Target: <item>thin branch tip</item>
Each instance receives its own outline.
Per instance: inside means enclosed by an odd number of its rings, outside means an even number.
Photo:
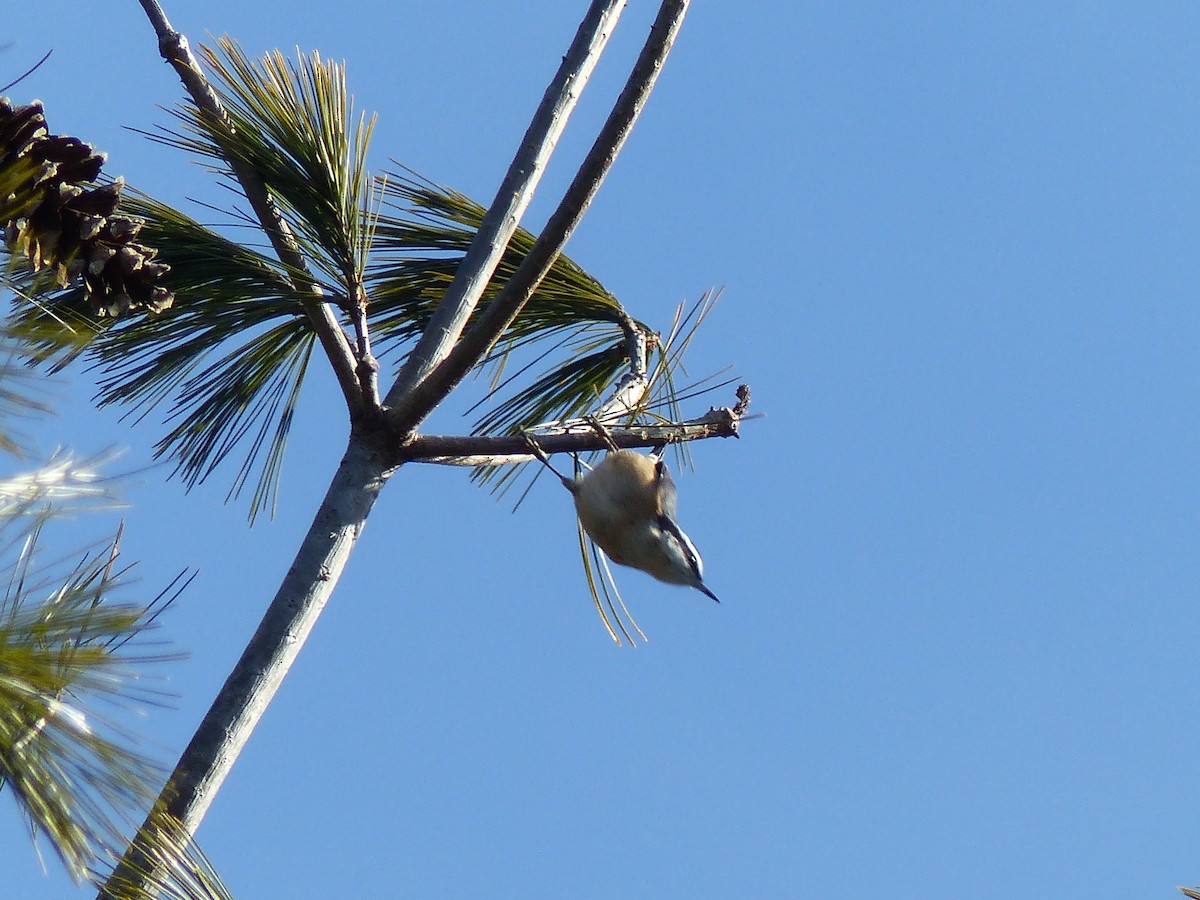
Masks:
[[[700,417],[682,422],[618,426],[606,425],[601,432],[589,421],[581,420],[565,427],[511,435],[491,435],[451,436],[414,434],[403,444],[392,449],[398,461],[421,462],[445,465],[507,465],[526,462],[556,453],[581,453],[619,449],[654,449],[668,445],[720,437],[737,437],[739,423],[746,406],[737,407],[713,407]]]

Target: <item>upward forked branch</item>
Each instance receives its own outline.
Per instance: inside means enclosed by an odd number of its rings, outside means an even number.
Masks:
[[[401,403],[451,351],[458,340],[518,226],[569,117],[625,5],[625,0],[593,0],[552,82],[547,89],[505,177],[451,283],[424,332],[383,402],[390,407]],[[392,426],[409,424],[393,416]]]
[[[619,153],[649,95],[681,25],[690,0],[665,0],[624,88],[581,167],[527,257],[475,325],[450,349],[443,360],[434,360],[427,377],[412,385],[404,381],[404,373],[387,396],[388,416],[393,427],[403,433],[415,428],[485,355],[520,312],[565,246]],[[467,266],[469,254],[461,266]]]
[[[378,434],[352,428],[348,449],[289,571],[255,633],[184,752],[161,799],[165,809],[187,835],[194,831],[331,595],[380,490],[397,466],[416,456],[420,438],[411,439],[405,447],[383,446]],[[393,435],[409,437],[417,424],[458,383],[449,370],[414,402],[414,386],[426,383],[429,373],[448,359],[512,234],[579,89],[604,44],[624,0],[594,1],[565,62],[549,91],[513,169],[531,167],[511,184],[507,181],[477,240],[481,249],[468,253],[455,276],[464,280],[442,303],[385,402],[404,406],[388,420]],[[315,330],[333,366],[354,420],[378,412],[362,366],[370,359],[364,296],[348,297],[355,321],[357,350],[336,319],[315,278],[311,277],[300,248],[257,172],[231,159],[230,163],[285,266],[291,273]],[[597,176],[582,174],[555,216],[555,228],[544,236],[539,258],[529,262],[508,289],[511,297],[458,355],[457,364],[470,370],[517,313],[558,253],[599,183]],[[600,175],[607,170],[654,79],[688,5],[687,0],[666,0],[630,83],[620,100],[626,124],[612,132],[608,126],[589,159]],[[176,69],[200,111],[229,127],[219,101],[179,33],[173,31],[155,0],[140,0],[155,26],[163,55]],[[158,866],[135,841],[108,881],[144,886]],[[142,827],[138,838],[162,829],[153,815]],[[448,446],[419,448],[441,456]]]
[[[353,429],[346,453],[294,561],[247,647],[182,755],[162,798],[163,808],[190,835],[197,826],[328,600],[380,490],[403,458],[403,449],[383,446],[378,434]],[[444,301],[414,356],[415,360],[388,396],[404,398],[412,385],[451,351],[480,295],[465,282],[486,286],[535,184],[588,71],[592,68],[625,0],[594,1],[572,48],[570,65],[565,64],[547,94],[539,120],[519,154],[517,168],[528,162],[534,171],[501,188],[510,195],[495,206],[493,233],[480,239],[481,250],[459,266],[465,287],[455,288],[459,298]],[[359,304],[358,352],[336,319],[293,234],[253,166],[227,160],[290,276],[336,373],[354,421],[378,411],[360,367],[369,357],[364,296],[347,298],[351,307]],[[211,119],[218,144],[230,121],[182,36],[170,27],[156,0],[139,0],[155,25],[162,55],[174,66],[200,111]],[[108,883],[146,884],[159,864],[145,855],[146,841],[135,843],[117,865]],[[546,239],[547,259],[554,259],[570,227],[555,240]],[[664,3],[678,24],[687,5],[685,0]],[[162,828],[152,815],[139,832],[139,839]],[[665,49],[674,37],[673,27],[652,36]],[[573,225],[591,195],[576,199],[575,215],[564,217]],[[450,378],[432,404],[436,404],[457,382]],[[422,416],[408,420],[402,432],[409,433]],[[480,337],[482,346],[490,346],[495,337]],[[537,284],[541,274],[533,271],[528,283]],[[619,140],[607,149],[615,156]]]

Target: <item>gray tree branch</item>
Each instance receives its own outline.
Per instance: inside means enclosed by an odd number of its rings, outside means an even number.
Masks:
[[[557,258],[591,202],[629,134],[652,89],[682,23],[690,0],[667,0],[661,6],[649,36],[619,98],[563,198],[521,265],[477,322],[423,380],[406,392],[393,390],[386,401],[389,424],[401,433],[414,429],[477,364],[517,316]]]
[[[288,225],[258,173],[232,156],[226,159],[280,260],[292,274],[293,285],[303,300],[302,305],[331,364],[353,418],[366,410],[372,398],[366,397],[356,373],[356,360],[348,338],[332,313],[317,280],[308,275],[309,268]],[[214,123],[228,133],[231,127],[223,106],[191,50],[186,37],[172,28],[161,6],[154,0],[139,0],[158,37],[160,55],[173,67],[196,106]]]
[[[559,75],[551,86],[477,241],[460,268],[461,285],[451,290],[386,400],[406,405],[387,436],[361,414],[369,412],[349,341],[314,283],[297,287],[313,299],[304,303],[339,380],[354,422],[346,452],[294,560],[255,633],[179,761],[159,801],[192,834],[330,597],[384,483],[402,461],[474,454],[476,449],[523,451],[522,438],[467,439],[411,436],[411,430],[458,382],[443,372],[435,392],[421,387],[418,402],[409,396],[450,354],[517,223],[569,111],[624,2],[594,2]],[[646,97],[687,6],[686,0],[665,1],[648,45],[659,49],[639,58],[636,81],[643,87],[621,94],[628,124],[611,132],[607,126],[588,160],[597,171],[576,178],[588,187],[573,188],[554,217],[556,235],[544,235],[538,261],[523,267],[518,285],[508,287],[507,312],[494,314],[485,330],[472,329],[472,345],[486,349],[514,316],[582,214]],[[173,64],[198,107],[223,122],[223,111],[182,36],[173,31],[155,0],[140,0],[158,33],[162,55]],[[257,174],[234,170],[284,263],[296,271],[307,271],[290,232]],[[613,434],[619,446],[651,446],[664,442],[735,433],[739,409],[712,412],[714,422],[693,422],[661,429],[631,429]],[[153,846],[153,841],[135,841],[106,884],[147,885],[157,864],[138,847]],[[550,452],[596,448],[598,435],[573,432],[538,437]],[[471,349],[459,351],[454,365],[472,367],[481,355]],[[138,835],[152,833],[163,819],[161,809],[147,819]]]
[[[569,117],[625,5],[625,0],[593,0],[591,5],[540,104],[500,186],[450,284],[429,323],[384,400],[385,407],[401,402],[453,348],[485,289],[525,211]]]
[[[161,826],[163,812],[179,820],[188,835],[193,833],[299,652],[336,584],[379,493],[394,468],[393,455],[353,431],[350,444],[293,562],[258,627],[179,760],[154,809],[138,833],[142,836]],[[151,885],[157,862],[148,857],[144,848],[156,846],[153,840],[134,841],[112,873],[99,897],[119,896],[116,886]]]
[[[521,435],[483,436],[459,436],[417,435],[399,451],[398,457],[405,461],[468,466],[514,464],[528,461],[535,458],[529,451],[527,438]],[[618,449],[651,448],[668,444],[718,437],[739,437],[740,412],[729,408],[713,408],[701,417],[678,423],[608,427],[607,432]],[[546,454],[569,452],[580,453],[609,449],[608,441],[591,426],[574,426],[571,430],[558,433],[538,433],[531,436]]]

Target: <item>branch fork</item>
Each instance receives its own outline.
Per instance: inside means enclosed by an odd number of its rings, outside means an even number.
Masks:
[[[618,153],[652,88],[689,5],[688,0],[665,0],[625,87],[578,174],[526,258],[476,324],[463,331],[512,236],[566,120],[624,6],[626,0],[593,0],[576,36],[455,278],[405,367],[381,404],[377,384],[377,364],[371,353],[364,297],[348,298],[355,337],[353,345],[309,267],[295,237],[257,172],[231,158],[228,162],[294,286],[344,395],[352,425],[348,448],[294,560],[258,628],[182,756],[161,798],[163,813],[152,813],[100,892],[144,888],[164,864],[147,854],[148,837],[162,830],[163,814],[178,822],[183,836],[193,833],[327,602],[383,484],[401,463],[495,454],[510,462],[530,456],[523,436],[470,438],[417,435],[416,428],[481,360],[514,320],[560,253]],[[160,53],[175,69],[196,106],[220,128],[230,129],[229,118],[182,35],[172,29],[157,0],[139,0],[158,36]],[[739,413],[736,405],[685,423],[612,429],[612,442],[621,447],[650,446],[714,436],[736,436]],[[538,441],[547,452],[581,452],[606,446],[594,428],[579,431],[572,426],[559,434],[539,432]],[[632,370],[633,387],[643,393],[645,344],[633,334],[634,355],[643,361]]]

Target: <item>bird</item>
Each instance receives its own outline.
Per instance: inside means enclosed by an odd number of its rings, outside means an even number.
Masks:
[[[695,546],[675,521],[677,490],[666,464],[659,455],[613,448],[597,466],[581,476],[567,479],[554,469],[543,451],[530,439],[530,446],[536,456],[555,473],[573,496],[577,515],[586,533],[613,562],[640,570],[665,583],[693,587],[719,603],[719,599],[703,582],[703,561]]]

